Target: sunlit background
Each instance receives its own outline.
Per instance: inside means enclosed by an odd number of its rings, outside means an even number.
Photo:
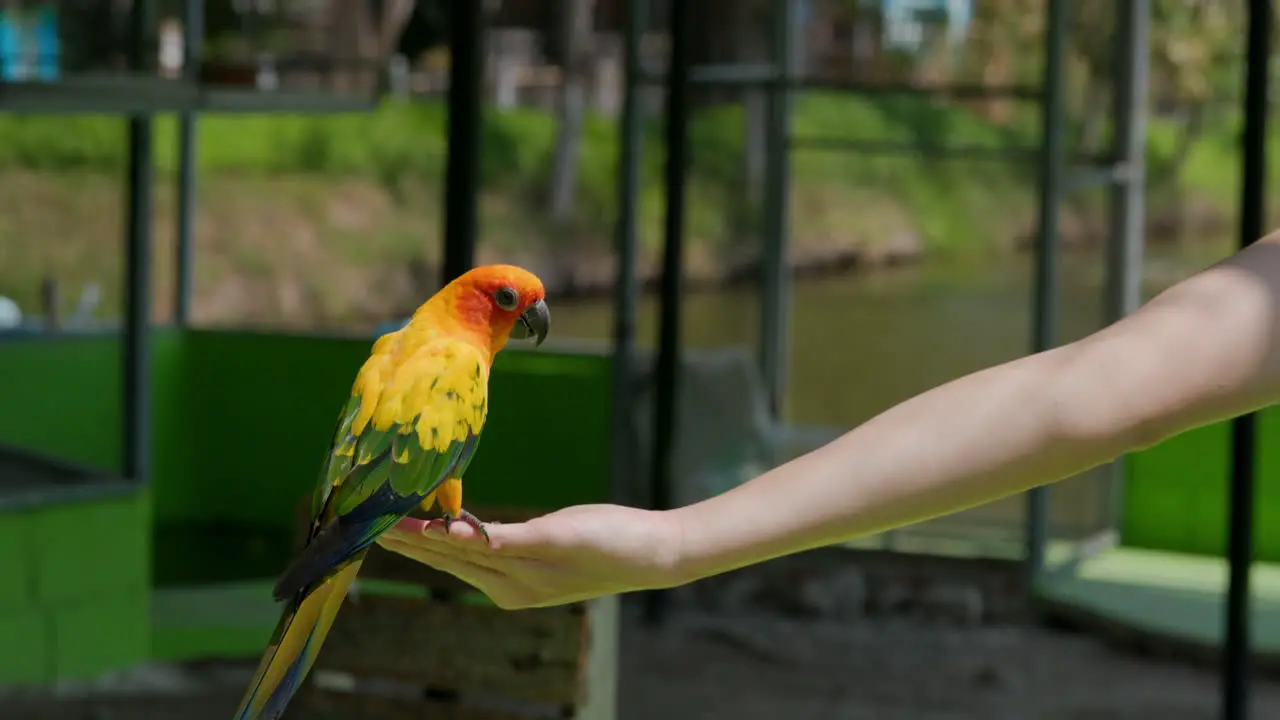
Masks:
[[[82,622],[93,627],[124,616],[170,630],[76,644],[76,622],[36,606],[48,580],[0,588],[0,681],[41,686],[121,672],[142,661],[214,661],[231,679],[185,665],[127,673],[120,717],[222,717],[275,620],[263,590],[290,553],[293,502],[310,486],[339,397],[374,334],[395,326],[441,285],[452,3],[441,0],[152,2],[142,50],[131,51],[131,2],[79,3],[0,1],[0,443],[62,457],[112,475],[121,473],[119,386],[113,341],[124,311],[129,147],[124,114],[155,103],[151,318],[157,330],[154,368],[155,403],[154,486],[120,518],[43,525],[43,503],[0,514],[0,558],[74,558],[78,544],[132,532],[119,551],[139,554],[115,605],[98,602]],[[787,395],[780,426],[764,417],[765,387],[758,372],[763,300],[759,264],[769,233],[768,83],[693,87],[681,319],[685,374],[677,426],[677,499],[692,501],[768,469],[763,445],[785,435],[785,454],[799,454],[940,383],[1032,351],[1033,246],[1039,217],[1046,3],[1039,0],[798,0],[786,235],[793,267]],[[1021,495],[854,543],[836,573],[825,554],[679,596],[677,630],[649,631],[624,621],[621,657],[605,663],[620,689],[615,717],[1156,718],[1213,717],[1214,677],[1174,659],[1140,660],[1090,636],[1061,638],[1002,610],[1025,552],[1026,501]],[[622,108],[626,91],[625,0],[489,0],[476,262],[515,262],[536,271],[548,285],[553,313],[557,380],[535,392],[549,415],[532,419],[520,384],[554,366],[520,358],[492,402],[517,423],[563,424],[563,453],[591,472],[606,465],[608,361],[614,331]],[[1142,296],[1148,297],[1229,254],[1237,244],[1245,3],[1151,0]],[[1226,446],[1219,427],[1129,465],[1146,483],[1123,490],[1100,469],[1052,486],[1048,549],[1055,562],[1085,558],[1124,531],[1148,549],[1197,560],[1107,556],[1096,587],[1063,582],[1068,601],[1138,619],[1186,589],[1216,593],[1224,536]],[[664,210],[664,89],[670,7],[652,0],[639,48],[645,74],[637,204],[640,376],[633,440],[644,449],[652,439],[652,352],[656,347]],[[1068,171],[1111,159],[1119,63],[1116,0],[1068,2],[1063,119]],[[1106,242],[1113,241],[1110,192],[1100,186],[1065,194],[1060,207],[1059,342],[1069,342],[1105,326]],[[694,66],[769,65],[781,16],[776,0],[699,0],[691,11]],[[477,471],[512,485],[491,485],[484,503],[544,508],[505,471],[521,463],[497,440]],[[108,699],[25,690],[34,699],[20,717],[74,718]],[[1195,641],[1218,642],[1217,596],[1168,611]],[[198,79],[209,89],[193,125],[194,171],[183,184],[181,89]],[[208,645],[182,623],[219,604],[253,619]],[[1280,653],[1280,572],[1260,580],[1263,644]],[[41,466],[28,457],[0,467],[0,489],[20,496]],[[1137,567],[1178,587],[1113,601]],[[551,505],[605,497],[603,472],[558,495]],[[1259,513],[1275,517],[1280,474],[1265,466]],[[1280,707],[1280,685],[1259,680],[1256,707]],[[1280,560],[1280,531],[1261,529],[1263,560]],[[630,479],[637,503],[648,460],[641,458]],[[187,233],[191,264],[178,262]]]

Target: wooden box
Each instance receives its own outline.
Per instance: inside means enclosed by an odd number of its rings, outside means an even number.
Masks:
[[[306,684],[291,705],[286,717],[301,720],[528,720],[535,718],[571,718],[577,720],[614,720],[616,713],[618,599],[614,597],[557,607],[507,611],[497,608],[475,589],[456,578],[375,546],[370,552],[358,576],[356,593],[346,599]],[[485,521],[517,522],[542,513],[534,511],[476,508],[474,512]],[[308,524],[309,497],[300,507],[299,530]]]

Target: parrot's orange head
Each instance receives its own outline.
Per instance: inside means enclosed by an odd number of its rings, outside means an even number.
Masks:
[[[510,336],[519,339],[535,338],[535,345],[540,345],[548,334],[550,320],[545,298],[545,289],[540,279],[528,271],[513,265],[487,265],[475,268],[459,276],[437,294],[451,306],[453,315],[467,328],[486,338],[491,352],[500,350]]]

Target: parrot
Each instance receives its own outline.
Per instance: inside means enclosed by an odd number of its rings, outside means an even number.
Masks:
[[[482,521],[462,507],[462,478],[475,453],[488,410],[488,382],[492,361],[511,337],[543,344],[551,321],[543,284],[535,274],[514,265],[482,265],[459,275],[422,304],[403,328],[380,336],[358,372],[340,415],[313,493],[311,518],[305,545],[278,578],[272,594],[285,607],[235,716],[236,720],[279,719],[312,666],[369,549],[376,539],[417,507],[441,509],[446,528],[458,520],[474,527],[486,542],[490,539]]]

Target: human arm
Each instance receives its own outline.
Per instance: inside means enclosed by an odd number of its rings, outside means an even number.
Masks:
[[[464,577],[506,607],[549,604],[627,590],[680,584],[757,562],[957,511],[1069,476],[1185,430],[1270,404],[1280,395],[1280,234],[1272,237],[1174,286],[1128,317],[1080,341],[964,376],[899,404],[830,443],[721,495],[675,510],[655,512],[608,506],[573,507],[526,523],[493,528],[494,549],[473,543],[464,529],[455,536],[417,532],[418,526],[403,525],[383,545]]]
[[[674,512],[682,529],[680,578],[695,579],[737,567],[954,512],[1076,474],[1189,429],[1266,405],[1276,399],[1280,372],[1277,337],[1280,302],[1280,234],[1174,286],[1126,318],[1075,343],[1019,359],[957,379],[901,403],[827,445],[724,494]]]

